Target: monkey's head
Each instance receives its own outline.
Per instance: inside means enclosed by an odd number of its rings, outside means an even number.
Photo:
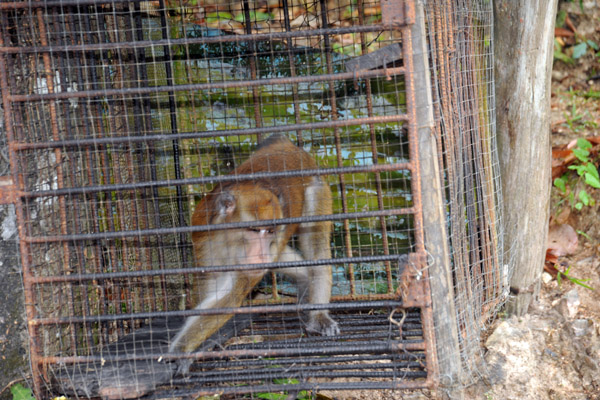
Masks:
[[[282,218],[283,214],[279,200],[271,191],[260,187],[255,184],[247,183],[214,190],[198,205],[192,221],[193,225],[218,224],[236,222],[249,222]],[[201,245],[203,252],[212,253],[217,249],[222,249],[226,254],[212,254],[216,257],[229,259],[226,263],[223,259],[220,263],[237,264],[249,264],[266,263],[274,261],[275,248],[271,248],[274,243],[277,235],[283,228],[272,225],[259,225],[246,228],[206,232],[194,232],[193,239],[196,245]]]
[[[254,184],[240,184],[224,190],[217,194],[214,200],[215,208],[212,223],[223,223],[245,221],[255,221],[277,219],[282,218],[282,212],[279,200],[271,191],[257,186]]]

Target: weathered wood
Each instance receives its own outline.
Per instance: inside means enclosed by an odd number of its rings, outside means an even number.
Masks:
[[[447,219],[444,206],[440,168],[436,142],[427,47],[425,32],[424,10],[422,2],[416,2],[416,22],[411,29],[413,45],[414,86],[415,86],[419,143],[420,171],[422,183],[422,200],[424,216],[425,246],[429,254],[429,273],[435,334],[440,376],[440,385],[443,390],[449,392],[454,400],[462,398],[461,381],[462,371],[453,287],[446,223]]]
[[[551,71],[553,54],[553,37],[557,0],[507,1],[494,1],[496,122],[504,204],[503,208],[505,240],[507,262],[514,262],[515,270],[510,282],[512,294],[507,304],[508,313],[520,315],[526,313],[532,300],[539,292],[545,254],[549,215],[551,161],[549,116]]]
[[[356,71],[374,69],[383,67],[393,63],[401,59],[402,57],[402,49],[400,43],[395,43],[379,49],[373,52],[356,57],[346,61],[345,66],[347,71]]]

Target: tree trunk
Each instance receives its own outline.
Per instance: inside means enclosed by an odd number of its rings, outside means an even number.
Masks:
[[[532,300],[538,295],[546,248],[549,214],[551,161],[549,116],[551,71],[553,54],[553,37],[557,4],[557,0],[524,0],[514,1],[503,0],[494,2],[495,77],[497,133],[504,202],[503,210],[506,251],[506,261],[513,263],[515,270],[510,282],[511,292],[507,305],[507,313],[521,315],[526,313]]]

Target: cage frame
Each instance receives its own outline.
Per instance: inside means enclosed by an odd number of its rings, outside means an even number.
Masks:
[[[405,165],[384,165],[368,168],[369,172],[397,168],[411,170],[412,178],[413,206],[411,210],[402,210],[414,214],[415,240],[415,252],[409,256],[421,275],[404,274],[403,279],[402,308],[421,307],[426,333],[424,346],[429,374],[425,383],[400,385],[396,388],[434,387],[438,381],[438,361],[435,356],[436,341],[433,335],[433,324],[436,318],[432,310],[453,303],[446,300],[453,295],[446,289],[442,299],[435,294],[444,292],[443,288],[435,287],[430,290],[429,285],[436,285],[429,278],[433,273],[427,260],[433,253],[424,250],[434,248],[430,233],[425,239],[424,230],[446,233],[438,218],[428,218],[423,215],[423,208],[438,210],[443,209],[441,197],[426,205],[423,199],[422,176],[435,176],[436,165],[421,166],[419,159],[437,160],[436,149],[433,140],[433,120],[429,118],[431,99],[414,95],[419,89],[426,87],[428,66],[424,50],[422,8],[411,1],[382,0],[388,7],[383,24],[398,30],[402,33],[404,65],[403,71],[389,69],[385,73],[401,73],[415,78],[406,80],[407,115],[390,118],[406,121],[411,154],[420,154]],[[0,187],[0,204],[16,204],[26,308],[30,332],[30,346],[34,388],[36,395],[44,392],[44,368],[48,363],[83,362],[82,357],[43,357],[37,334],[38,325],[64,323],[63,318],[38,318],[35,306],[34,286],[46,283],[124,277],[135,277],[137,273],[121,272],[40,277],[30,273],[30,244],[53,242],[73,242],[100,238],[123,237],[133,235],[173,233],[183,234],[201,229],[197,227],[187,227],[107,233],[89,234],[69,234],[41,237],[26,235],[24,207],[29,200],[38,197],[77,194],[74,188],[61,188],[29,193],[25,187],[14,152],[53,147],[59,156],[64,147],[86,145],[86,140],[58,140],[42,143],[25,143],[15,140],[14,130],[15,120],[11,114],[13,103],[32,101],[48,101],[51,106],[54,101],[76,97],[84,98],[117,94],[142,94],[157,88],[99,90],[91,90],[72,93],[52,93],[52,77],[48,53],[55,49],[47,44],[30,50],[42,53],[47,68],[48,94],[24,95],[11,94],[7,59],[11,54],[22,53],[24,48],[6,46],[0,34],[0,86],[5,116],[12,177],[1,177],[3,183]],[[0,3],[0,10],[5,10],[30,7],[34,9],[71,4],[64,1],[24,2]],[[314,129],[343,126],[343,120],[305,124],[287,125],[286,130]],[[81,193],[136,188],[141,185],[120,183],[109,186],[81,188]],[[140,137],[131,136],[126,138],[89,139],[89,144],[114,143],[121,140],[140,141],[152,140],[152,136]],[[231,179],[226,177],[218,178],[181,178],[177,183],[182,185]],[[67,45],[60,51],[80,51],[110,46],[106,44],[94,45]],[[302,173],[318,175],[352,172],[353,168],[306,171]],[[448,259],[447,240],[439,239],[440,253],[434,256],[443,261]],[[377,212],[364,213],[339,213],[334,217],[342,220],[354,216],[378,216]],[[348,72],[347,77],[369,78],[383,72]],[[274,78],[271,83],[307,82],[311,77],[300,77],[300,79]],[[77,0],[72,3],[77,5],[107,3],[111,0]],[[256,127],[245,131],[255,134],[279,130],[275,128]],[[174,136],[155,136],[156,140],[186,138],[186,133]],[[168,94],[183,88],[179,86],[160,88]],[[321,76],[317,79],[343,79],[344,73],[331,76]],[[382,121],[381,117],[364,118],[366,124]],[[58,131],[57,115],[52,118],[52,129]],[[190,89],[200,90],[213,86],[191,85]],[[441,274],[447,275],[448,267],[442,262]],[[163,272],[141,272],[137,275],[165,274]],[[167,184],[167,182],[147,182],[149,186]],[[452,338],[457,335],[455,327],[448,330]],[[240,35],[232,40],[241,41],[250,38]],[[446,371],[452,365],[443,365],[439,369]],[[136,42],[135,46],[142,47],[148,43]],[[336,32],[345,32],[340,28],[329,28]],[[239,82],[232,82],[231,87],[240,87]],[[283,40],[294,35],[281,34]],[[289,219],[279,223],[300,222]],[[452,286],[446,276],[444,285]],[[422,50],[413,54],[413,46]],[[123,314],[118,317],[125,319],[132,316]],[[147,317],[160,316],[148,312]],[[221,131],[218,135],[226,135],[230,133]],[[458,349],[457,339],[452,342]],[[353,295],[352,300],[362,300]],[[388,296],[390,301],[398,296]],[[441,265],[438,261],[431,266]],[[351,262],[357,259],[341,260]]]

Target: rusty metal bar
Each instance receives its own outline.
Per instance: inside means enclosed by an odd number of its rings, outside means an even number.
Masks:
[[[184,396],[190,396],[187,398],[195,398],[214,395],[215,390],[224,395],[234,395],[252,393],[277,393],[286,391],[294,393],[300,389],[316,392],[324,390],[359,390],[363,389],[378,390],[390,389],[391,390],[414,389],[422,389],[428,387],[424,381],[412,380],[414,381],[398,380],[392,381],[370,382],[323,382],[302,384],[302,386],[296,385],[257,385],[250,387],[237,387],[225,386],[214,388],[207,388],[202,390],[190,392],[186,391],[176,391],[164,393],[168,397],[157,397],[160,399],[169,399]]]
[[[186,317],[200,315],[243,314],[280,313],[297,313],[302,311],[323,310],[351,310],[381,308],[394,308],[406,306],[400,301],[387,300],[389,301],[346,302],[342,303],[320,304],[301,303],[299,304],[281,304],[257,306],[199,309],[195,309],[172,311],[163,311],[101,315],[94,316],[89,318],[75,316],[52,318],[38,318],[28,322],[32,325],[46,325],[59,324],[64,325],[68,324],[89,322],[92,317],[94,321],[112,321],[134,319],[138,319],[157,318],[166,316],[179,317]]]
[[[407,368],[421,368],[424,363],[414,361],[410,362],[390,363],[384,363],[386,360],[374,365],[363,364],[363,365],[358,364],[360,357],[356,357],[352,365],[335,365],[334,371],[325,368],[321,365],[314,366],[308,365],[302,367],[302,372],[292,371],[280,369],[277,370],[264,368],[259,370],[245,368],[231,371],[218,371],[218,374],[211,375],[210,373],[194,374],[193,378],[195,384],[207,384],[237,382],[249,379],[255,380],[276,379],[292,379],[297,376],[301,376],[305,378],[397,378],[398,374],[394,369],[405,369],[405,378],[411,378],[426,377],[427,371],[408,371]],[[185,381],[185,377],[180,380],[176,379],[172,380],[175,385]]]
[[[116,184],[88,187],[78,187],[39,191],[35,192],[25,191],[18,191],[18,196],[25,198],[35,198],[57,196],[79,195],[97,192],[132,190],[153,187],[215,183],[236,182],[248,180],[271,178],[296,177],[323,176],[331,175],[348,174],[363,172],[388,171],[406,170],[410,171],[414,166],[409,163],[397,163],[393,164],[328,168],[324,169],[314,169],[296,170],[280,172],[270,172],[246,174],[234,175],[225,175],[210,177],[189,178],[177,180],[160,180],[136,183]]]
[[[44,69],[43,75],[46,79],[46,86],[49,94],[55,92],[55,75],[52,62],[50,56],[50,52],[42,52],[42,57]],[[48,105],[51,131],[53,140],[58,140],[60,137],[60,131],[56,101],[49,101]],[[58,188],[65,188],[65,178],[62,164],[63,160],[62,149],[54,149],[55,160],[56,182]],[[44,47],[48,47],[48,33],[46,30],[46,23],[41,8],[36,9],[36,21],[40,36],[40,41]],[[70,313],[74,314],[75,295],[71,285],[67,285],[66,290],[58,299],[59,305],[59,309],[61,309],[65,300]],[[59,216],[60,230],[61,234],[66,234],[68,230],[67,226],[68,222],[65,197],[58,199],[59,209]],[[65,274],[69,274],[71,268],[70,264],[71,252],[68,243],[64,243],[62,247],[62,268]],[[74,327],[70,327],[70,339],[72,348],[76,351],[77,347],[77,334]],[[46,373],[43,364],[41,373]]]
[[[176,180],[183,180],[183,174],[181,168],[181,162],[180,145],[178,139],[171,139],[173,154],[173,168]],[[169,115],[171,130],[171,136],[178,133],[177,113],[175,96],[173,92],[168,92]],[[171,87],[175,86],[173,74],[172,59],[170,46],[166,45],[162,47],[166,61],[164,64],[167,82],[167,86]],[[184,194],[182,185],[175,186],[178,223],[183,227],[186,223],[183,198]],[[167,13],[164,0],[159,0],[159,6],[162,10],[160,17],[161,34],[164,40],[168,40],[169,34],[167,24]],[[178,237],[179,241],[179,254],[183,263],[187,264],[188,255],[186,250],[183,245],[188,240],[182,232]]]
[[[392,68],[379,70],[370,70],[350,72],[332,73],[316,75],[248,80],[230,81],[179,85],[171,86],[167,85],[163,86],[127,88],[94,90],[28,95],[10,95],[9,99],[14,102],[44,101],[55,100],[63,100],[77,98],[108,97],[126,95],[153,94],[165,92],[190,91],[207,91],[217,89],[224,89],[267,86],[273,85],[307,83],[330,82],[332,83],[340,80],[349,79],[387,77],[406,73],[403,67]]]
[[[399,372],[393,369],[404,368],[420,368],[424,364],[416,362],[393,365],[380,364],[375,366],[361,365],[356,363],[360,360],[357,359],[353,364],[352,370],[348,370],[334,366],[335,370],[324,369],[322,366],[315,367],[307,366],[302,366],[302,372],[267,369],[258,371],[243,369],[232,375],[224,373],[217,376],[208,376],[203,374],[193,375],[194,384],[238,384],[238,382],[250,379],[255,380],[266,380],[293,379],[296,377],[301,377],[305,379],[326,378],[330,379],[335,378],[359,378],[363,379],[376,378],[383,379],[388,378],[398,378]],[[401,373],[403,378],[408,379],[426,378],[427,372],[422,370],[418,371],[408,371],[406,370]],[[173,379],[174,386],[188,382],[186,378]],[[270,392],[274,391],[271,387]],[[297,385],[295,390],[298,390]]]
[[[24,9],[35,8],[40,8],[70,6],[93,5],[110,4],[114,3],[114,0],[50,0],[46,1],[18,1],[10,2],[8,1],[0,3],[0,10]],[[148,0],[128,0],[128,2],[135,3],[139,3]]]
[[[28,322],[38,317],[36,292],[33,283],[26,278],[32,275],[32,262],[30,250],[30,245],[23,241],[18,240],[21,259],[21,268],[23,276],[24,303]],[[9,144],[15,140],[13,109],[13,105],[9,97],[11,90],[8,80],[8,73],[9,67],[8,56],[0,53],[0,90],[4,112],[4,129]],[[38,334],[38,326],[28,325],[27,329],[31,363],[33,388],[36,393],[41,393],[43,386],[41,363],[40,358],[42,354],[43,346]],[[23,199],[15,197],[15,211],[17,219],[17,227],[20,237],[27,236],[26,227],[25,205]],[[9,162],[14,184],[18,187],[23,187],[23,178],[18,173],[18,161],[15,153],[9,151]],[[4,46],[5,40],[11,40],[4,35],[5,30],[0,30],[0,46]],[[1,14],[0,25],[9,26],[7,15]]]
[[[71,125],[75,118],[76,110],[71,111],[71,109],[66,102],[57,104],[57,109],[64,114],[66,120],[64,125],[65,137],[72,137],[76,136],[75,127]],[[80,243],[71,250],[76,261],[72,261],[75,267],[69,270],[76,269],[77,273],[82,273],[85,269],[84,253],[85,251],[83,244]],[[72,186],[77,185],[75,177],[77,174],[75,163],[66,163],[65,167],[64,179],[69,182],[68,186]],[[93,340],[91,326],[85,323],[79,336],[83,336],[86,348],[91,348]],[[83,296],[83,303],[78,307],[73,306],[73,312],[80,312],[83,316],[93,315],[90,311],[89,296]],[[78,232],[82,231],[82,222],[80,216],[76,211],[71,214],[72,218],[73,229]],[[78,210],[87,205],[85,196],[82,198],[72,199],[71,210]],[[58,58],[58,69],[61,74],[68,69],[65,58]],[[68,288],[73,294],[73,300],[78,297],[77,294],[81,292],[81,286],[73,285]],[[57,83],[55,90],[60,91],[66,90],[66,82],[62,81]],[[58,15],[53,13],[52,18],[52,24],[58,24]],[[79,341],[75,341],[75,352],[79,353]],[[66,40],[66,37],[61,37],[58,41]],[[76,59],[71,62],[75,63]]]
[[[238,350],[205,351],[190,353],[152,353],[141,355],[126,354],[120,355],[84,356],[73,356],[67,357],[51,356],[43,357],[43,362],[57,364],[61,363],[70,364],[75,363],[108,362],[132,360],[144,360],[153,359],[170,360],[183,359],[206,360],[231,358],[236,359],[254,358],[291,357],[296,357],[320,355],[345,355],[361,353],[379,354],[400,353],[407,351],[424,351],[423,341],[418,340],[397,340],[381,345],[366,344],[362,346],[357,345],[347,346],[328,346],[320,349],[302,348],[273,349],[269,350],[265,349],[255,350],[248,349]]]
[[[292,97],[294,108],[294,116],[295,124],[301,124],[300,105],[300,100],[299,96],[298,85],[292,85]],[[286,41],[288,48],[288,58],[290,65],[290,76],[293,77],[297,76],[296,67],[296,63],[292,49],[294,48],[292,38],[288,38]],[[284,19],[284,27],[286,32],[290,32],[292,31],[289,13],[290,12],[288,0],[282,0],[283,13]],[[302,129],[296,130],[298,146],[302,147],[303,145]]]
[[[97,128],[103,137],[126,130],[127,119],[123,115],[128,106],[123,99],[115,96],[106,100],[108,117],[105,122],[96,119]],[[107,65],[111,68],[103,68],[99,79],[109,87],[113,87],[117,90],[122,89],[125,77],[122,63],[123,59],[122,53],[126,50],[116,49],[111,57],[108,50],[103,50],[101,54],[104,61],[98,65]],[[114,193],[104,192],[105,200],[101,201],[102,209],[109,217],[105,218],[109,230],[114,231],[118,229],[117,219],[122,220],[123,210],[123,194],[119,192]],[[119,20],[116,13],[100,14],[97,22],[98,34],[102,41],[118,42],[123,28],[119,25]],[[108,148],[101,148],[100,153],[100,181],[121,183],[119,163],[120,159],[118,156],[113,158],[111,152]],[[121,291],[126,288],[108,282],[110,289],[106,289],[109,300],[108,306],[115,306],[117,314],[122,309],[123,301],[127,295]],[[119,262],[119,251],[116,240],[108,245],[108,259],[112,268],[123,268],[123,264]],[[118,321],[115,325],[106,329],[116,329],[119,335],[123,336],[125,331],[122,321]],[[99,116],[103,113],[102,107],[98,106]],[[98,76],[92,82],[97,85]],[[114,295],[109,291],[114,289]],[[99,11],[96,6],[95,11]]]
[[[264,41],[281,40],[289,38],[347,34],[365,32],[376,32],[388,30],[387,26],[376,24],[376,25],[340,27],[341,28],[316,29],[286,32],[254,33],[250,35],[244,34],[213,37],[171,39],[163,40],[148,40],[137,42],[99,43],[79,45],[51,46],[25,47],[14,47],[0,46],[0,53],[20,54],[46,52],[48,51],[59,52],[71,52],[126,49],[133,48],[149,47],[169,45],[170,46],[178,45],[201,44],[227,43],[257,41]],[[8,3],[0,3],[0,10],[3,5]]]
[[[333,121],[337,121],[338,117],[337,106],[337,102],[335,88],[332,81],[328,82],[329,100],[331,109],[330,116]],[[345,178],[341,173],[338,177],[339,192],[341,199],[343,213],[348,213],[348,205]],[[326,64],[328,75],[333,75],[333,67],[331,55],[331,45],[329,35],[323,35]],[[334,137],[336,152],[336,161],[339,168],[343,165],[340,132],[338,127],[334,125]],[[345,252],[349,258],[352,254],[352,243],[350,235],[350,228],[349,221],[343,219]],[[328,29],[327,4],[325,0],[319,0],[320,8],[320,19],[322,28]],[[351,263],[348,267],[348,272],[350,284],[350,294],[355,294],[356,288],[354,273],[354,267]],[[358,74],[353,78],[358,80]]]
[[[371,145],[372,159],[373,164],[378,164],[377,146],[375,128],[373,124],[369,124],[369,133]],[[378,209],[384,210],[381,175],[378,171],[374,173],[375,178]],[[389,255],[389,246],[386,221],[384,217],[380,217],[379,222],[382,234],[383,250],[385,255]],[[365,82],[367,95],[366,96],[368,116],[372,117],[374,113],[373,107],[371,82],[368,78]],[[391,265],[388,261],[385,265],[386,269],[388,293],[394,292],[391,269]],[[358,14],[358,19],[359,25],[364,25],[364,5],[363,0],[357,0]],[[360,33],[359,36],[362,55],[367,54],[367,41],[365,33]]]
[[[214,130],[209,131],[189,132],[173,134],[156,134],[141,136],[124,136],[100,138],[64,140],[45,142],[33,142],[29,143],[17,142],[10,144],[12,150],[16,151],[42,149],[60,147],[80,147],[127,143],[145,143],[153,141],[177,140],[203,138],[224,137],[242,135],[256,135],[260,131],[267,134],[294,131],[326,129],[336,126],[343,127],[362,125],[381,124],[406,121],[407,117],[406,114],[399,114],[388,116],[379,116],[328,121],[291,124],[258,128]]]
[[[278,262],[255,264],[221,265],[217,266],[197,267],[190,267],[170,269],[125,271],[121,272],[91,273],[83,273],[66,275],[50,276],[34,276],[30,278],[32,282],[38,284],[43,284],[69,282],[81,282],[97,280],[116,279],[131,277],[147,277],[173,275],[202,273],[206,272],[231,271],[239,271],[261,269],[276,269],[294,267],[302,268],[311,266],[335,264],[386,262],[392,261],[399,262],[400,255],[383,255],[381,256],[363,256],[347,257],[331,259],[323,259],[307,260],[288,262]]]
[[[265,366],[269,367],[281,365],[282,366],[297,363],[297,360],[287,359],[270,360],[266,359],[250,360],[207,361],[204,363],[198,363],[198,367],[209,366],[213,366],[217,368],[230,366],[234,367],[247,366]],[[354,356],[328,357],[321,357],[317,356],[303,358],[303,362],[310,365],[334,363],[347,363],[355,360]],[[424,359],[424,355],[419,353],[404,353],[395,355],[395,360],[404,360],[401,362],[406,362],[406,360],[417,360]],[[378,355],[362,355],[360,358],[361,361],[387,361],[388,357],[384,354]],[[204,374],[210,375],[228,371],[204,371]],[[352,368],[352,365],[340,365],[335,368]],[[378,368],[378,364],[371,364],[371,367]],[[417,314],[417,319],[420,317]]]
[[[414,207],[389,210],[341,213],[330,215],[319,215],[300,217],[263,220],[248,222],[227,223],[211,225],[196,225],[172,228],[158,228],[142,230],[118,231],[113,231],[89,234],[74,234],[50,236],[26,236],[19,238],[29,243],[39,243],[62,242],[88,240],[104,240],[137,236],[162,235],[180,233],[182,232],[187,233],[231,229],[237,229],[261,226],[293,224],[310,222],[329,221],[335,221],[353,218],[366,218],[384,216],[406,215],[415,213]]]
[[[413,216],[416,262],[418,270],[417,275],[410,277],[412,278],[410,290],[417,291],[417,296],[422,293],[421,313],[423,317],[424,335],[426,347],[426,363],[428,370],[427,382],[430,387],[435,387],[439,375],[434,333],[433,328],[433,318],[431,306],[431,292],[429,286],[429,277],[426,259],[427,255],[424,242],[423,208],[421,187],[422,183],[420,172],[418,124],[417,117],[415,85],[412,77],[414,73],[412,37],[412,26],[401,27],[403,58],[407,76],[405,80],[408,123],[409,149],[413,166],[411,178],[411,192],[413,196],[413,205],[415,212]],[[413,6],[406,11],[413,14],[404,16],[410,20],[415,21],[415,10]],[[403,293],[403,297],[412,295],[410,293]]]
[[[409,0],[381,0],[382,22],[384,25],[391,26],[396,28],[408,25],[411,25],[415,23],[415,17],[414,2]]]
[[[255,128],[262,128],[262,112],[261,97],[257,86],[252,86],[252,93]],[[257,72],[257,50],[256,41],[253,40],[247,43],[251,46],[246,51],[245,56],[249,58],[251,80],[256,80],[258,75]],[[244,19],[244,23],[243,23],[245,34],[252,37],[252,20],[250,12],[250,7],[249,0],[242,0]],[[257,141],[259,145],[262,140],[262,131],[259,131],[256,135]]]

